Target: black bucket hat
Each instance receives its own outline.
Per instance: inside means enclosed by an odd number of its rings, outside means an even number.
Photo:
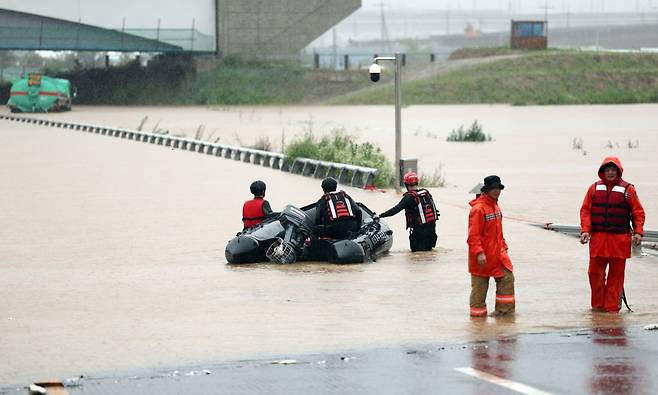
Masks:
[[[501,178],[496,175],[491,175],[484,178],[484,184],[479,191],[484,192],[496,188],[502,189],[501,190],[505,188],[505,187],[501,182]]]

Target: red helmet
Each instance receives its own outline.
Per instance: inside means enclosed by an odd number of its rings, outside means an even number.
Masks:
[[[414,172],[409,171],[411,172],[406,173],[403,178],[403,183],[406,185],[416,185],[420,182],[419,181],[418,175]]]

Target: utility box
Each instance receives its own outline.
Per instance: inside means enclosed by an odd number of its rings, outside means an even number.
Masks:
[[[399,165],[399,172],[400,176],[399,178],[400,182],[400,186],[403,186],[403,176],[408,172],[412,171],[418,174],[418,159],[401,159]]]
[[[517,21],[511,20],[511,40],[510,45],[512,49],[546,49],[548,41],[548,25],[547,21]]]

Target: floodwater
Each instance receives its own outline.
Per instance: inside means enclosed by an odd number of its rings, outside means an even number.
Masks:
[[[227,266],[222,249],[240,227],[241,207],[253,179],[262,179],[268,183],[267,197],[275,211],[287,203],[302,205],[316,200],[320,193],[319,181],[240,162],[82,132],[0,121],[0,356],[0,385],[97,372],[221,360],[278,357],[295,354],[429,342],[487,339],[510,334],[592,326],[587,279],[587,250],[576,239],[529,226],[527,221],[577,224],[580,203],[604,155],[619,155],[626,169],[625,178],[635,184],[648,215],[647,228],[657,228],[658,105],[626,106],[520,107],[498,106],[416,106],[403,109],[403,157],[418,158],[421,170],[431,174],[440,165],[448,186],[432,190],[441,211],[438,248],[434,252],[409,254],[402,214],[387,220],[396,233],[392,253],[374,263],[343,266],[316,264]],[[276,147],[308,129],[320,135],[337,128],[378,144],[393,157],[393,107],[367,107],[266,107],[258,108],[76,107],[72,113],[36,116],[134,128],[148,115],[144,129],[160,128],[193,137],[199,127],[222,142],[250,144],[265,135]],[[487,174],[499,174],[506,186],[500,201],[506,217],[504,225],[516,276],[517,315],[514,319],[474,321],[468,317],[469,278],[466,266],[467,191]],[[658,320],[658,259],[638,256],[627,264],[626,292],[635,312],[621,314],[624,325],[646,324]],[[495,140],[484,144],[445,142],[449,130],[478,119]],[[346,190],[378,213],[394,205],[400,198],[393,192]],[[573,138],[582,138],[585,151],[572,149]],[[628,141],[639,142],[639,148],[627,148]],[[487,304],[494,305],[492,285]]]

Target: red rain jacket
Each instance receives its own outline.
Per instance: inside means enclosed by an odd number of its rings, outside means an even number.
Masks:
[[[503,266],[513,272],[513,265],[507,253],[507,245],[503,235],[502,222],[502,213],[496,201],[485,193],[484,193],[477,198],[468,203],[472,206],[469,215],[468,237],[467,241],[469,248],[469,272],[477,276],[498,278],[503,276]],[[478,264],[477,255],[483,251],[486,258],[486,264],[482,265]]]
[[[634,187],[632,184],[627,187],[625,193],[626,201],[630,207],[631,215],[632,233],[619,233],[592,231],[592,220],[591,215],[593,198],[596,191],[596,182],[589,187],[580,210],[581,226],[581,233],[591,233],[590,246],[590,257],[596,257],[619,258],[630,258],[631,254],[631,235],[633,233],[644,234],[643,228],[645,220],[645,213]],[[613,187],[623,181],[621,177],[623,170],[620,160],[616,157],[607,157],[603,161],[599,169],[598,176],[606,186],[608,193],[611,193]],[[619,177],[612,182],[606,181],[602,170],[605,165],[610,163],[615,164],[619,169]]]

